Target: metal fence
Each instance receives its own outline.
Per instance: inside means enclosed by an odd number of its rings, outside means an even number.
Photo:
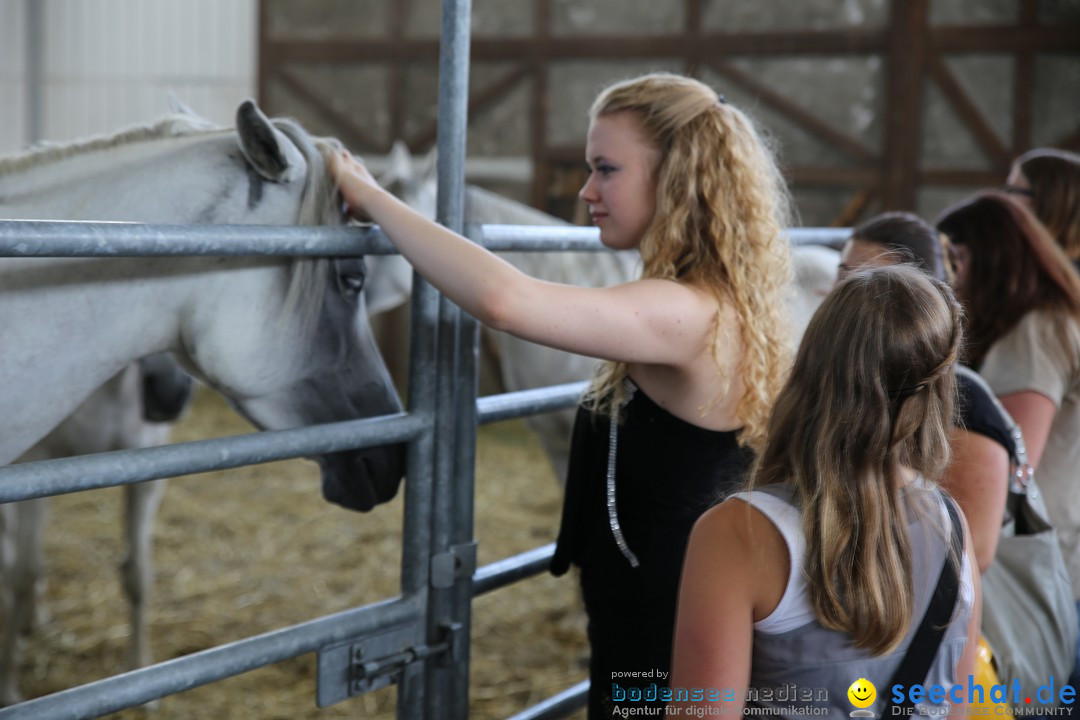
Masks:
[[[398,681],[400,718],[467,718],[470,609],[472,598],[546,570],[554,547],[549,545],[477,569],[473,531],[473,482],[477,425],[574,406],[585,384],[577,383],[476,398],[476,323],[418,279],[414,299],[408,411],[394,415],[301,428],[0,467],[0,503],[396,442],[408,442],[401,596],[211,649],[0,710],[0,718],[91,718],[310,652],[319,652],[318,703],[325,706]],[[264,227],[256,240],[230,226],[160,226],[131,224],[0,221],[0,255],[38,257],[168,255],[342,255],[390,252],[389,243],[376,229]],[[479,225],[467,228],[470,237],[488,248],[503,250],[600,250],[596,229]],[[515,718],[562,717],[584,703],[585,682]],[[791,230],[792,242],[834,243],[846,237],[847,231],[831,229]]]
[[[311,652],[318,653],[317,703],[325,706],[396,682],[399,718],[467,718],[468,714],[470,624],[472,598],[546,570],[554,548],[550,545],[477,569],[472,510],[477,424],[574,406],[584,382],[476,399],[477,324],[418,278],[414,288],[407,412],[384,417],[26,464],[0,468],[0,503],[395,442],[407,442],[401,590],[398,596],[178,658],[0,710],[0,720],[93,718]],[[251,255],[348,255],[393,252],[377,229],[263,227],[257,240],[228,226],[162,226],[127,224],[0,221],[0,256]],[[596,229],[483,225],[463,227],[463,178],[467,89],[469,3],[465,0],[444,0],[439,99],[439,221],[489,248],[499,250],[599,250]],[[517,719],[562,717],[584,705],[587,680],[520,714]],[[835,244],[847,236],[845,230],[792,230],[792,242]]]

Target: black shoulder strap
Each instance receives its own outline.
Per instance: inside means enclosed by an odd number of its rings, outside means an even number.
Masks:
[[[928,608],[900,665],[895,672],[888,687],[899,684],[906,688],[916,684],[924,684],[955,610],[960,584],[958,569],[952,560],[953,554],[947,553],[937,586]],[[956,558],[963,558],[963,534],[961,521],[954,502],[949,497],[943,497],[952,523],[952,545]],[[892,712],[891,707],[892,703],[888,701],[880,717],[888,717]],[[908,698],[899,706],[913,708],[913,704]]]

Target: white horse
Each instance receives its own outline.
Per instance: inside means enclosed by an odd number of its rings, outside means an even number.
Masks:
[[[18,460],[24,462],[159,445],[168,441],[171,424],[187,406],[191,391],[191,378],[165,355],[149,357],[146,363],[131,363],[83,402],[76,411]],[[48,616],[43,604],[44,530],[48,497],[0,505],[0,527],[9,538],[11,556],[4,579],[4,600],[0,617],[5,632],[0,633],[0,704],[12,704],[20,700],[17,681],[18,633],[29,634],[33,627],[46,621]],[[124,516],[127,553],[121,569],[124,590],[129,602],[131,634],[127,662],[129,668],[144,667],[152,662],[147,619],[149,597],[153,578],[152,533],[154,519],[165,489],[165,479],[125,486]],[[159,402],[161,389],[174,394],[168,407],[163,409]]]
[[[510,335],[483,328],[484,347],[492,349],[505,390],[513,391],[590,379],[597,360],[532,343]],[[635,279],[640,271],[640,258],[636,251],[613,252],[506,252],[499,255],[527,274],[550,281],[592,287],[606,287]],[[827,246],[793,246],[794,281],[787,297],[795,336],[800,338],[810,318],[834,282],[840,254]],[[435,215],[437,184],[433,152],[416,165],[404,144],[395,143],[388,159],[388,170],[378,179],[411,206],[432,219]],[[464,214],[466,223],[568,226],[568,222],[477,186],[466,185]],[[574,410],[530,416],[526,422],[537,435],[560,482],[565,479]],[[378,257],[380,282],[368,285],[368,307],[386,310],[406,302],[411,288],[412,270],[398,254]]]
[[[13,462],[30,450],[103,384],[127,389],[131,361],[156,353],[173,352],[185,366],[228,397],[237,409],[260,428],[282,429],[395,412],[402,407],[369,332],[361,289],[367,273],[363,258],[299,259],[272,257],[148,257],[142,258],[0,259],[0,449],[0,465]],[[274,224],[341,224],[345,218],[323,159],[337,141],[313,139],[291,121],[270,121],[248,101],[239,107],[236,130],[213,128],[189,115],[173,116],[156,125],[66,146],[42,149],[0,160],[0,218],[37,218],[170,223]],[[365,511],[395,495],[405,463],[402,446],[336,453],[319,457],[326,499]],[[5,531],[0,553],[6,609],[14,605],[9,578],[15,574],[14,537]],[[13,678],[18,663],[13,653],[0,658],[0,673]],[[13,683],[0,688],[0,702],[18,699]],[[32,519],[18,532],[31,534],[40,523]],[[18,631],[16,622],[5,622],[4,636]]]

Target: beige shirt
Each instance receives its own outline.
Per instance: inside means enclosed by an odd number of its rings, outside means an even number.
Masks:
[[[991,347],[979,371],[998,396],[1025,391],[1037,392],[1051,399],[1057,410],[1035,475],[1044,494],[1050,518],[1057,530],[1060,544],[1073,582],[1074,596],[1080,600],[1080,322],[1073,318],[1055,319],[1055,313],[1040,310],[1027,313],[1014,328]]]

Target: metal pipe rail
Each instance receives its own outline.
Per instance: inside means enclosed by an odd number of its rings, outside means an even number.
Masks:
[[[600,242],[598,228],[577,226],[535,226],[496,224],[471,224],[465,227],[468,237],[489,250],[498,251],[536,251],[540,250],[593,252],[608,250]],[[789,228],[784,231],[792,245],[824,245],[838,249],[851,235],[851,228]]]
[[[333,645],[390,632],[409,636],[415,647],[432,647],[447,626],[468,637],[470,598],[543,571],[549,565],[553,546],[542,547],[473,571],[433,580],[431,569],[476,560],[472,533],[472,480],[475,425],[574,406],[587,383],[574,383],[475,399],[475,324],[421,281],[414,290],[414,337],[409,390],[410,412],[369,419],[20,465],[0,469],[0,502],[42,496],[392,442],[409,442],[402,558],[402,592],[399,598],[296,625],[0,710],[0,718],[85,718],[98,716],[314,650],[327,657],[329,682],[324,686],[321,670],[318,695],[337,701],[354,693],[337,676],[348,662]],[[0,221],[0,257],[104,257],[206,255],[262,255],[323,256],[394,253],[393,247],[376,227],[177,226],[112,223]],[[449,667],[427,658],[402,669],[398,708],[400,717],[466,716],[468,667],[466,647]],[[494,250],[531,251],[555,250],[602,251],[596,228],[477,225],[464,229],[471,238]],[[560,717],[583,705],[586,681],[515,717],[519,718]],[[845,229],[791,229],[791,243],[840,245],[850,234]]]
[[[207,255],[218,256],[335,256],[396,254],[396,250],[379,228],[351,226],[171,225],[112,222],[0,220],[0,257],[115,257]],[[524,252],[559,251],[594,252],[607,250],[600,242],[598,228],[574,226],[532,226],[489,224],[469,224],[465,229],[466,236],[490,250]],[[822,245],[837,247],[850,238],[850,228],[790,228],[785,232],[793,245]]]
[[[299,656],[348,639],[382,630],[388,626],[401,627],[421,623],[423,609],[419,600],[400,597],[344,611],[180,657],[0,709],[0,720],[84,720],[140,705],[168,694],[190,689]]]
[[[555,544],[551,543],[495,562],[478,569],[473,576],[473,596],[478,596],[513,583],[513,582],[536,575],[546,570],[549,566],[555,550]]]
[[[477,406],[478,424],[486,424],[531,415],[568,409],[576,406],[589,383],[584,381],[492,395],[477,398]]]
[[[412,414],[398,414],[278,431],[268,431],[146,448],[99,453],[87,456],[46,460],[0,467],[0,503],[136,483],[164,477],[173,477],[353,449],[410,441],[431,428],[431,421]],[[477,399],[478,422],[482,424],[574,407],[588,383],[578,382],[542,388],[493,395]]]
[[[149,480],[224,469],[413,440],[431,429],[432,421],[416,414],[398,414],[276,431],[268,431],[146,448],[97,453],[92,455],[39,461],[0,467],[0,503],[141,482]]]
[[[149,224],[118,222],[3,220],[0,224],[0,257],[71,257],[210,256],[344,256],[365,254],[380,255],[397,253],[392,244],[378,228],[350,226],[179,225]]]
[[[557,694],[552,696],[513,716],[508,720],[552,720],[569,716],[572,713],[586,706],[590,681],[584,680]]]

